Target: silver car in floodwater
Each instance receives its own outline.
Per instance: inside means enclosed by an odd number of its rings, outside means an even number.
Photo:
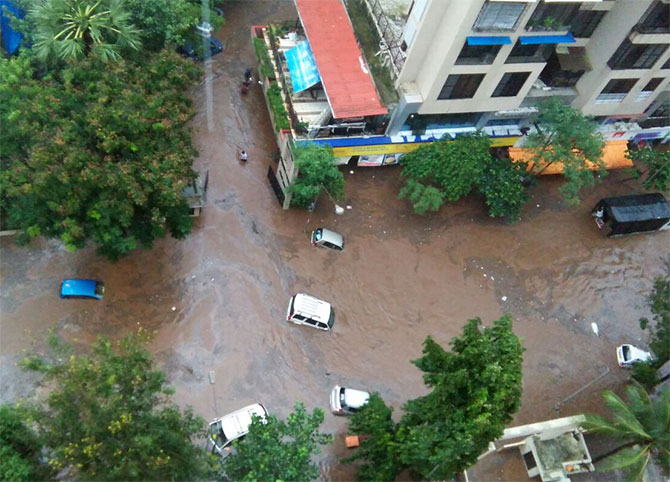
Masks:
[[[332,250],[339,251],[343,250],[343,237],[338,233],[321,227],[314,230],[311,235],[311,243],[315,246],[321,246]]]

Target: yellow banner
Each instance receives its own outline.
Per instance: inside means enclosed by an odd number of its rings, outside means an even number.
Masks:
[[[416,143],[398,143],[390,144],[368,145],[337,147],[333,148],[333,153],[335,157],[346,157],[368,155],[393,154],[405,153],[413,151],[426,143],[414,142]],[[491,146],[495,147],[512,146],[520,138],[517,136],[511,136],[507,137],[501,137],[491,138]]]

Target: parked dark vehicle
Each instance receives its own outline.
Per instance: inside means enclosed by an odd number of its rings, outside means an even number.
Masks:
[[[608,237],[670,229],[670,205],[661,193],[647,194],[622,196],[601,199],[592,210],[592,215],[597,225]]]
[[[202,48],[199,43],[196,48],[195,42],[201,42],[201,38],[197,38],[194,42],[187,42],[178,49],[179,53],[188,58],[191,58],[197,61],[207,58],[206,55],[201,55]],[[208,44],[210,49],[210,56],[213,56],[223,51],[223,45],[215,36],[209,36],[209,40]]]

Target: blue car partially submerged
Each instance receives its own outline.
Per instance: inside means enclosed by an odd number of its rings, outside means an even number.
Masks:
[[[60,296],[62,298],[89,298],[101,300],[103,298],[104,290],[104,283],[96,280],[80,279],[67,279],[62,282]]]

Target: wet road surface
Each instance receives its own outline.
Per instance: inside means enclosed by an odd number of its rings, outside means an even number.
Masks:
[[[614,347],[626,341],[645,345],[636,319],[648,314],[643,298],[661,269],[660,258],[669,251],[670,232],[608,239],[600,235],[588,212],[600,197],[631,192],[636,187],[615,172],[577,208],[566,208],[557,196],[558,179],[545,178],[534,188],[522,222],[512,225],[488,218],[482,201],[473,197],[444,207],[437,215],[415,216],[406,202],[398,200],[398,167],[343,169],[347,183],[345,204],[352,207],[337,217],[329,200],[323,195],[314,213],[281,210],[265,176],[276,149],[260,86],[254,86],[246,97],[238,93],[244,67],[255,65],[248,28],[274,19],[296,20],[292,2],[227,2],[227,23],[217,35],[225,44],[223,53],[214,58],[203,82],[193,91],[198,113],[192,122],[200,155],[195,167],[210,170],[208,204],[186,241],[160,240],[151,251],[138,251],[115,264],[97,257],[92,248],[71,254],[55,241],[40,241],[25,249],[14,246],[8,238],[1,239],[0,399],[7,402],[33,393],[34,380],[15,366],[26,350],[42,349],[48,329],[84,346],[99,334],[118,337],[141,326],[157,331],[151,348],[175,388],[177,402],[191,405],[208,420],[258,400],[279,416],[287,416],[296,400],[328,411],[328,393],[335,383],[378,392],[397,409],[405,400],[425,393],[420,373],[409,361],[420,356],[422,340],[429,334],[445,346],[469,318],[480,316],[486,325],[506,312],[513,315],[516,333],[524,339],[524,394],[516,425],[554,417],[556,404],[608,369],[608,375],[560,407],[560,416],[600,409],[600,392],[606,388],[621,389],[628,374],[616,366]],[[303,291],[333,303],[336,315],[333,332],[325,332],[288,324],[285,317],[289,297]],[[337,436],[320,460],[324,479],[351,479],[354,470],[338,465],[347,420],[327,413],[323,429]],[[106,290],[104,301],[60,300],[57,292],[62,278],[89,277],[105,280]],[[338,253],[310,246],[309,231],[323,225],[345,235],[345,251]],[[241,148],[250,154],[246,165],[236,159]],[[591,331],[591,322],[598,323],[599,337]],[[209,384],[208,372],[215,372],[215,384]]]

